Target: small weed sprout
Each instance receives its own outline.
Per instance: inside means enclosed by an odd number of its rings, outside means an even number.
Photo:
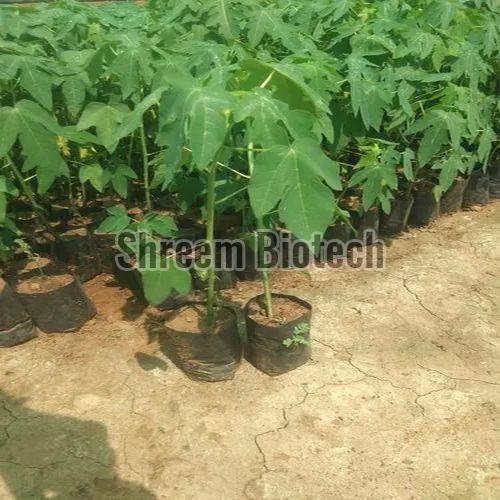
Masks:
[[[309,332],[310,328],[309,324],[304,322],[296,325],[294,329],[291,337],[284,340],[283,345],[287,347],[295,347],[301,345],[308,345],[310,342],[303,337]]]

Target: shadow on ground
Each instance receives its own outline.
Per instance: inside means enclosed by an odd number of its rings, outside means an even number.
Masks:
[[[48,414],[30,409],[23,400],[13,398],[0,389],[0,497],[8,498],[2,495],[2,481],[13,499],[39,498],[110,499],[153,499],[157,497],[137,483],[120,479],[115,471],[116,459],[115,453],[108,443],[108,433],[106,427],[98,422]]]
[[[164,371],[166,371],[168,367],[167,363],[159,357],[140,352],[135,353],[135,358],[140,367],[145,371],[151,371],[157,369]]]

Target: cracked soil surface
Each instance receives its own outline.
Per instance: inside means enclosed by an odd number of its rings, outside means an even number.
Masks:
[[[44,335],[24,345],[0,351],[0,499],[62,498],[67,499],[366,499],[500,499],[500,378],[499,374],[500,290],[500,201],[475,212],[464,212],[441,218],[432,228],[412,231],[391,242],[384,272],[325,271],[276,273],[276,289],[291,292],[310,301],[314,307],[312,360],[305,366],[279,378],[269,378],[244,362],[233,381],[211,384],[190,381],[159,351],[157,342],[149,339],[144,327],[146,314],[127,291],[115,287],[108,276],[100,276],[85,285],[99,309],[99,316],[77,333]],[[259,291],[259,283],[243,283],[232,297],[243,302]]]

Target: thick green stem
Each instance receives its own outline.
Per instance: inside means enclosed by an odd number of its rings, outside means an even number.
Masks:
[[[215,282],[216,278],[215,267],[214,227],[215,213],[215,188],[217,167],[217,163],[215,162],[210,165],[208,174],[207,185],[206,210],[207,214],[206,235],[206,240],[209,248],[210,260],[210,266],[208,272],[207,310],[207,323],[209,328],[213,328],[215,321],[215,300],[216,296],[215,291]]]
[[[273,318],[272,293],[268,271],[263,268],[264,263],[263,261],[264,235],[259,231],[258,236],[258,256],[259,266],[261,269],[261,277],[263,285],[265,302],[266,313],[269,318]],[[248,158],[250,175],[253,175],[254,165],[254,155],[253,142],[250,142],[248,146]],[[263,219],[259,218],[257,221],[258,230],[263,230],[264,226]]]
[[[265,236],[261,230],[258,234],[258,255],[259,265],[261,268],[261,277],[263,285],[265,302],[266,313],[269,318],[273,318],[272,295],[269,273],[267,270],[264,270],[263,254],[264,240]],[[258,225],[259,229],[263,229],[264,225],[262,219],[258,219]]]
[[[24,179],[20,171],[10,156],[6,156],[6,158],[14,175],[17,179],[23,191],[29,200],[37,216],[40,221],[46,228],[51,234],[56,235],[55,234],[46,216],[44,209],[40,206],[36,200],[35,195],[33,191],[29,185]]]
[[[266,313],[268,317],[272,319],[274,316],[273,312],[272,299],[272,294],[269,276],[269,273],[266,271],[262,271],[262,280],[263,284],[265,301]]]
[[[148,155],[145,132],[142,124],[140,130],[140,136],[141,144],[143,159],[143,172],[145,192],[146,206],[147,210],[151,212],[152,206],[151,199],[150,186],[149,163],[148,159]]]

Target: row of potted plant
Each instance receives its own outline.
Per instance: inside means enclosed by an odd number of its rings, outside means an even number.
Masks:
[[[152,238],[181,236],[204,229],[209,265],[206,274],[206,304],[182,309],[169,318],[172,344],[191,363],[194,337],[201,342],[197,352],[228,353],[234,357],[238,347],[234,318],[217,298],[214,245],[218,219],[227,213],[237,215],[237,232],[245,234],[260,229],[284,228],[312,245],[314,233],[325,233],[341,221],[345,227],[363,227],[381,210],[386,233],[398,232],[409,220],[420,226],[436,216],[436,208],[464,186],[462,179],[471,178],[470,189],[482,183],[495,148],[498,119],[495,71],[498,52],[498,8],[490,1],[479,2],[473,7],[459,1],[448,1],[445,11],[438,1],[420,0],[411,7],[399,2],[310,2],[208,1],[199,3],[183,0],[152,2],[147,6],[124,4],[95,7],[65,1],[28,10],[4,9],[0,30],[5,39],[0,57],[0,156],[4,164],[0,178],[0,252],[6,260],[30,246],[65,248],[91,233],[93,243],[103,235],[138,229]],[[307,357],[310,307],[297,298],[273,296],[267,272],[262,272],[263,294],[247,306],[249,357],[267,371],[273,371],[272,348],[300,353],[297,360]],[[173,293],[185,294],[191,286],[191,275],[179,266],[166,264],[162,270],[146,269],[135,261],[146,298],[160,305]],[[203,378],[226,377],[236,364],[221,372],[217,362],[183,366]],[[184,323],[196,324],[197,330],[174,335]],[[104,247],[112,244],[102,237]]]

